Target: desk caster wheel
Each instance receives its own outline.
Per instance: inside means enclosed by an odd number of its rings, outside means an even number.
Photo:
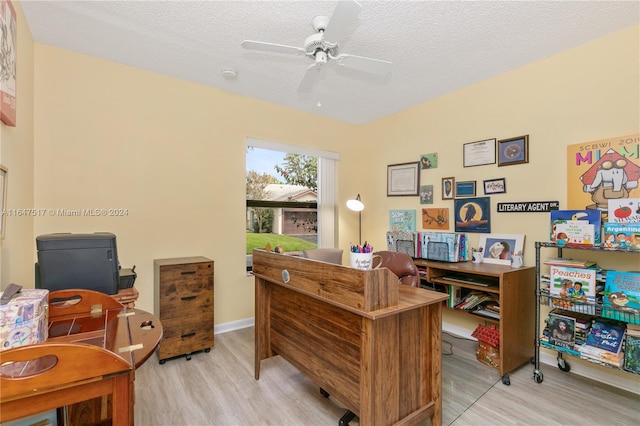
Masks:
[[[540,372],[534,372],[534,380],[538,383],[542,383],[543,381],[543,374]]]
[[[162,359],[164,360],[159,360],[159,364],[161,365],[165,364],[166,360]]]
[[[209,353],[211,350],[211,348],[205,348],[204,351],[205,353]]]
[[[320,388],[320,393],[323,397],[328,398],[329,398],[330,394],[325,390],[322,388]]]
[[[186,354],[186,360],[189,361],[191,360],[192,355],[190,354]]]
[[[502,375],[502,383],[505,385],[510,385],[510,379],[508,375],[504,375],[503,377]]]

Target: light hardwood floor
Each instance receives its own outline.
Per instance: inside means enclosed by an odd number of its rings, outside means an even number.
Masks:
[[[215,335],[215,346],[210,353],[195,353],[191,360],[177,358],[160,365],[155,355],[136,371],[136,392],[135,421],[137,426],[184,425],[194,426],[205,425],[238,426],[269,425],[337,425],[345,410],[338,401],[320,395],[318,387],[279,356],[263,361],[260,380],[254,380],[254,329],[247,328]],[[552,366],[543,365],[544,381],[538,385],[533,379],[533,366],[525,365],[512,374],[510,387],[503,384],[497,371],[481,364],[475,358],[475,343],[443,333],[443,424],[456,426],[499,425],[637,425],[639,421],[640,396],[571,374],[564,373]],[[359,425],[357,417],[350,424]]]

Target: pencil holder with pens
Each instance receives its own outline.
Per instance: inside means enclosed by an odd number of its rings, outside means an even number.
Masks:
[[[364,270],[372,270],[373,258],[376,257],[380,257],[379,255],[375,255],[371,252],[367,253],[358,253],[350,252],[350,266],[357,269]]]

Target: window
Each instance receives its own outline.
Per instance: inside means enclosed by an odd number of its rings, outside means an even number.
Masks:
[[[247,271],[251,271],[252,261],[251,252],[253,248],[265,247],[267,241],[272,245],[280,243],[292,251],[315,247],[333,247],[335,243],[335,162],[340,157],[335,153],[247,138],[247,189],[246,195]],[[286,170],[285,163],[292,170]]]

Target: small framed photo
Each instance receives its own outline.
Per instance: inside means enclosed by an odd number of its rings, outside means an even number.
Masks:
[[[469,143],[465,143],[463,147],[463,166],[468,167],[492,164],[496,163],[496,138]]]
[[[447,200],[454,199],[455,193],[455,178],[453,177],[445,177],[447,178],[442,178],[442,200]]]
[[[483,254],[482,259],[482,263],[490,263],[506,265],[511,265],[512,256],[522,256],[523,254],[525,235],[519,234],[488,234],[479,238],[479,248]]]
[[[495,179],[483,180],[484,188],[484,195],[506,193],[506,183],[505,178],[499,178]]]
[[[408,163],[389,165],[387,169],[387,196],[418,196],[419,194],[420,167],[419,162]]]
[[[7,177],[8,171],[4,166],[0,165],[0,209],[2,209],[0,220],[0,239],[4,239],[5,233],[5,219],[6,215],[4,213],[6,208],[7,190]]]
[[[476,197],[476,181],[462,181],[460,182],[456,182],[455,188],[455,197]]]
[[[504,166],[521,164],[529,162],[528,153],[528,135],[526,135],[517,137],[498,141],[498,166]]]

